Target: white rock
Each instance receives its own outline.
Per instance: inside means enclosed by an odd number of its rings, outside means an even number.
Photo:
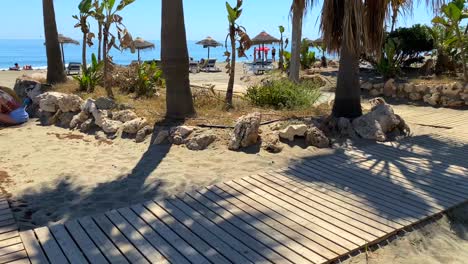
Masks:
[[[123,125],[122,122],[109,119],[110,118],[104,118],[98,126],[102,128],[102,130],[106,133],[116,133],[122,126]]]
[[[417,84],[419,85],[414,85],[414,91],[422,94],[425,94],[430,91],[430,90],[427,85],[423,84]]]
[[[414,91],[414,84],[410,83],[405,83],[403,86],[403,90],[407,93],[413,93]]]
[[[364,82],[366,83],[361,84],[361,89],[366,90],[371,90],[373,88],[373,84],[369,82]]]
[[[372,89],[371,91],[370,89],[369,95],[375,97],[375,96],[379,96],[382,95],[382,91],[378,89]]]
[[[135,138],[136,143],[138,143],[143,142],[146,138],[146,136],[152,133],[154,128],[148,125],[138,131]]]
[[[70,128],[73,129],[78,127],[84,122],[89,119],[89,114],[83,111],[81,111],[81,112],[74,116],[71,121],[70,124]]]
[[[460,95],[463,91],[463,86],[459,83],[455,83],[451,85],[443,85],[442,94],[446,96],[452,97],[456,97]]]
[[[123,123],[133,120],[138,118],[137,114],[134,112],[130,110],[124,110],[120,111],[114,112],[112,114],[112,119],[115,120],[119,121]]]
[[[391,106],[387,104],[380,104],[372,109],[372,111],[364,115],[353,120],[352,124],[355,131],[362,137],[366,139],[370,139],[380,141],[386,141],[386,133],[390,132],[397,127],[400,123],[400,119],[395,115],[393,110]]]
[[[383,90],[383,94],[388,97],[396,95],[397,89],[397,87],[394,79],[392,78],[390,78],[384,85]]]
[[[313,126],[309,128],[308,129],[306,133],[306,142],[309,146],[313,146],[319,148],[326,148],[330,146],[330,142],[327,136],[321,130],[314,126]]]
[[[204,132],[197,133],[190,138],[186,143],[186,147],[191,150],[197,151],[205,149],[217,139],[217,136],[209,131],[202,131]]]
[[[424,102],[425,102],[433,106],[439,105],[440,103],[441,96],[440,93],[435,93],[431,94],[426,94],[423,98]]]
[[[283,149],[283,145],[280,141],[279,134],[278,132],[273,132],[275,133],[271,133],[264,136],[262,134],[262,148],[267,151],[271,153],[278,153],[282,151]]]
[[[58,102],[65,94],[56,92],[55,92],[47,92],[38,96],[39,100],[39,106],[42,111],[50,112],[55,113],[58,109],[59,111]]]
[[[292,141],[294,140],[295,136],[299,136],[303,137],[307,131],[308,128],[307,125],[303,124],[300,124],[296,125],[290,125],[284,129],[280,131],[279,132],[279,137],[287,140]]]
[[[420,93],[416,92],[412,93],[409,94],[409,99],[415,101],[417,101],[423,99],[423,97]]]
[[[144,118],[136,118],[123,124],[123,132],[130,134],[135,134],[141,129],[148,125],[147,120]],[[121,121],[116,121],[119,122]]]
[[[83,102],[83,100],[79,96],[72,94],[65,94],[60,98],[58,100],[58,104],[57,102],[58,107],[61,111],[65,113],[68,112],[75,112],[79,111]]]
[[[259,135],[259,129],[261,121],[261,114],[257,112],[251,114],[240,117],[237,121],[234,129],[231,136],[228,148],[231,150],[237,150],[243,147],[247,147],[257,143]]]

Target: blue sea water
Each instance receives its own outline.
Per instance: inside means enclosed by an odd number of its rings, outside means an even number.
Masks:
[[[17,63],[21,66],[26,65],[32,65],[34,69],[42,68],[46,68],[47,62],[44,41],[40,39],[20,40],[0,40],[0,70],[7,69]],[[114,49],[110,52],[114,62],[118,64],[125,65],[130,64],[132,60],[137,60],[137,53],[133,54],[128,50],[121,52]],[[65,63],[72,62],[81,62],[81,46],[68,44],[64,46],[65,59]],[[197,60],[207,57],[207,50],[201,46],[196,44],[196,41],[188,41],[189,56]],[[151,41],[156,45],[156,49],[141,51],[141,59],[145,60],[160,59],[160,41]],[[225,61],[224,53],[225,47],[210,48],[210,58],[216,58],[220,62]],[[90,58],[92,53],[97,54],[97,46],[88,47],[88,57]],[[253,49],[251,49],[249,56],[253,54]],[[247,60],[246,58],[241,58],[240,61]]]

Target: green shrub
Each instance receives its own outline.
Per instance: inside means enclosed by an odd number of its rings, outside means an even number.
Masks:
[[[79,82],[80,91],[82,91],[93,92],[96,86],[100,81],[102,77],[103,62],[98,62],[96,57],[94,53],[92,55],[92,62],[90,66],[91,67],[85,68],[87,67],[82,67],[82,74],[79,76],[73,76],[74,79]]]
[[[309,51],[309,44],[307,40],[305,38],[302,42],[300,53],[300,61],[302,69],[310,69],[315,61],[316,60],[315,56],[315,52],[311,51]]]
[[[154,95],[156,91],[157,87],[161,87],[165,86],[165,82],[162,76],[162,71],[154,62],[150,64],[146,63],[141,64],[138,68],[137,75],[134,86],[135,92],[138,97],[143,96],[150,97]]]
[[[304,108],[312,106],[317,101],[321,94],[320,92],[318,83],[310,80],[303,81],[297,84],[285,79],[278,80],[273,80],[261,85],[247,88],[246,98],[253,104],[262,107],[272,107],[276,109],[280,109],[285,108],[289,109]]]

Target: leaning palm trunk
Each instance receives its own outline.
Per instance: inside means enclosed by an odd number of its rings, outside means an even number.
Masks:
[[[362,115],[362,111],[360,98],[359,67],[359,56],[345,45],[343,45],[341,49],[340,58],[340,66],[338,74],[337,85],[335,95],[335,101],[333,107],[332,115],[335,117],[355,118]]]
[[[293,13],[293,19],[292,40],[291,55],[290,66],[289,79],[294,82],[299,82],[300,68],[300,52],[301,46],[302,30],[302,26],[304,10],[300,8],[298,4],[294,4],[292,9]]]
[[[47,61],[47,82],[51,84],[66,82],[66,77],[63,63],[61,55],[60,46],[58,39],[58,35],[55,17],[55,13],[54,9],[53,0],[43,0],[43,13],[45,36],[46,47]]]
[[[102,53],[102,23],[100,22],[98,22],[98,28],[99,26],[98,33],[98,61],[99,63],[102,59],[101,55]]]
[[[230,33],[231,49],[231,57],[229,73],[229,79],[228,84],[225,101],[225,109],[229,109],[233,108],[233,94],[235,78],[236,57],[236,47],[235,30],[232,29]]]
[[[189,61],[184,20],[183,0],[162,0],[162,17],[161,40],[161,53],[162,67],[166,81],[166,104],[167,110],[166,115],[168,118],[183,119],[195,114],[189,80]]]
[[[83,69],[86,70],[87,68],[87,61],[86,57],[87,53],[87,33],[83,33],[82,50],[82,59]]]
[[[108,43],[108,39],[109,35],[108,36],[109,29],[105,27],[103,37],[104,37],[103,48],[104,69],[103,74],[103,85],[106,91],[107,96],[110,98],[114,98],[114,96],[112,88],[109,84],[108,79],[108,75],[110,59],[108,57],[108,48],[105,43]]]

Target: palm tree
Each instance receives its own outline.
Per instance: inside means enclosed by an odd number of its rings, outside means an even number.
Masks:
[[[92,15],[96,20],[98,25],[98,32],[97,36],[98,40],[98,55],[97,59],[99,63],[102,59],[102,45],[103,33],[104,13],[104,2],[102,3],[101,4],[99,0],[95,0],[93,4],[94,8]]]
[[[292,26],[292,39],[291,53],[290,68],[289,79],[294,82],[299,82],[300,62],[300,51],[302,39],[302,30],[303,18],[306,13],[308,8],[313,2],[313,0],[293,0],[291,8],[291,14],[293,19]]]
[[[87,57],[86,59],[87,51],[87,45],[92,45],[92,38],[94,37],[94,33],[90,33],[90,27],[88,22],[88,18],[94,13],[91,11],[92,7],[92,0],[82,0],[78,7],[79,11],[79,15],[72,16],[78,21],[74,28],[80,28],[83,34],[82,47],[82,59],[83,69],[87,69]]]
[[[53,0],[43,0],[43,17],[44,23],[45,39],[48,71],[47,69],[47,82],[51,84],[66,82],[66,77],[64,69],[64,65],[62,60],[55,17],[55,14]]]
[[[399,12],[403,14],[404,15],[412,13],[413,4],[412,1],[404,0],[390,0],[391,18],[391,28],[390,32],[394,32],[397,19],[397,17]]]
[[[324,43],[329,52],[340,52],[340,64],[332,116],[337,117],[355,118],[362,115],[360,99],[359,68],[359,55],[363,52],[376,55],[376,57],[380,57],[384,33],[384,23],[389,11],[390,0],[325,0],[322,10],[321,25],[321,29]],[[444,2],[443,0],[426,0],[426,3],[434,8]]]
[[[191,116],[195,114],[189,80],[189,61],[185,27],[183,4],[183,0],[162,0],[162,4],[161,53],[162,67],[166,81],[166,105],[167,109],[166,116],[170,118],[181,119]]]

